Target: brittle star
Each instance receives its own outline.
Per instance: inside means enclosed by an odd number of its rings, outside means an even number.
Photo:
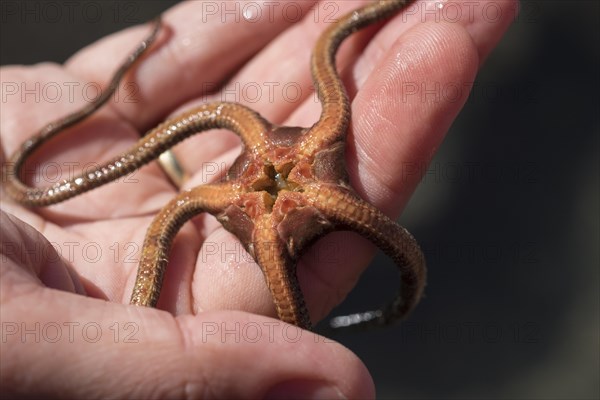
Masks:
[[[128,69],[150,46],[159,31],[160,20],[156,21],[152,32],[129,57],[113,77],[108,90],[100,99],[80,111],[47,125],[35,136],[25,142],[8,163],[7,192],[20,203],[29,206],[45,206],[63,201],[121,177],[157,158],[162,153],[193,134],[216,128],[225,128],[239,134],[244,149],[220,183],[202,185],[181,192],[159,211],[147,231],[131,300],[133,305],[156,306],[172,242],[179,229],[192,217],[205,212],[214,215],[223,226],[237,237],[261,268],[273,298],[280,320],[308,329],[311,324],[296,274],[296,263],[305,249],[327,233],[339,230],[354,231],[367,238],[392,258],[400,270],[401,280],[399,295],[385,309],[335,318],[332,323],[335,328],[380,325],[404,318],[420,300],[425,282],[425,264],[422,252],[410,233],[357,195],[350,186],[344,159],[345,140],[350,120],[350,102],[335,67],[335,55],[342,41],[357,30],[398,13],[410,0],[381,0],[367,5],[341,18],[324,32],[317,41],[311,60],[311,71],[322,108],[320,119],[310,128],[276,126],[241,104],[221,102],[206,104],[166,121],[150,131],[127,151],[94,170],[46,188],[30,188],[21,179],[21,170],[27,158],[53,136],[90,115],[107,101]]]

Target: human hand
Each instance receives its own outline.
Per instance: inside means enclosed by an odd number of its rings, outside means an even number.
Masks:
[[[99,161],[128,148],[139,136],[179,105],[173,115],[205,100],[232,100],[222,93],[207,95],[203,91],[230,78],[226,88],[256,84],[264,90],[257,102],[244,97],[244,91],[234,99],[253,108],[276,124],[310,126],[318,117],[320,106],[306,89],[310,86],[308,59],[317,31],[312,17],[295,25],[276,12],[274,22],[221,24],[220,15],[201,24],[190,16],[199,16],[198,3],[183,3],[166,13],[163,21],[169,28],[131,77],[140,89],[135,103],[116,102],[100,110],[95,116],[45,148],[43,156],[65,166],[67,161],[84,167],[90,160]],[[458,97],[430,99],[422,91],[407,97],[407,83],[430,86],[452,83],[463,89],[473,80],[480,61],[488,53],[511,21],[512,2],[502,2],[506,9],[503,18],[495,23],[468,18],[460,23],[422,23],[420,13],[412,14],[404,24],[402,15],[393,19],[367,44],[372,28],[351,37],[337,58],[353,101],[353,127],[348,137],[347,161],[352,183],[358,194],[391,216],[397,216],[421,176],[400,174],[405,165],[426,165],[469,93],[465,88]],[[65,252],[74,247],[75,251],[66,258],[76,273],[70,280],[79,281],[89,296],[127,303],[135,277],[140,243],[154,213],[175,193],[155,164],[116,184],[111,184],[50,208],[31,211],[6,201],[3,207],[35,227]],[[210,218],[202,217],[184,227],[174,245],[158,307],[178,316],[121,306],[146,336],[165,325],[164,337],[179,338],[181,324],[263,318],[230,312],[206,313],[207,310],[237,309],[274,316],[272,301],[259,268],[245,254],[237,241]],[[321,318],[350,291],[373,252],[367,242],[349,234],[337,233],[322,240],[313,247],[299,264],[298,275],[313,321]],[[107,82],[108,74],[149,30],[145,26],[112,36],[79,52],[63,67],[46,65],[4,68],[3,81],[34,82]],[[234,135],[220,131],[195,136],[175,151],[188,171],[196,171],[186,187],[205,183],[219,176],[212,169],[231,162],[239,152],[239,142]],[[22,141],[46,123],[81,107],[82,102],[28,104],[8,100],[0,123],[4,155],[10,154]],[[365,370],[348,351],[337,347],[337,360],[351,359],[343,372],[370,387]],[[274,90],[274,97],[267,96],[268,82],[283,85],[292,81],[304,89],[302,98],[292,102],[283,98],[284,91]],[[87,312],[114,306],[94,299],[69,296],[69,306]],[[339,2],[339,15],[359,6],[359,2]],[[212,361],[193,370],[213,369],[221,364]],[[283,350],[272,344],[261,351],[271,354]],[[333,248],[336,252],[326,263],[319,259]],[[136,365],[152,366],[133,353],[127,360],[143,360]],[[101,252],[100,258],[83,252],[84,247]],[[298,2],[306,15],[312,3]],[[354,397],[353,387],[345,387],[340,390]],[[244,356],[240,350],[238,356],[222,354],[229,360]],[[321,18],[316,26],[323,28],[328,23]],[[207,379],[199,383],[215,390]],[[199,312],[196,320],[184,315]],[[330,367],[342,372],[343,368],[331,363]],[[63,307],[52,307],[65,316]],[[178,349],[170,348],[174,360]],[[205,98],[180,105],[200,96]],[[306,362],[307,371],[316,371]],[[159,383],[156,377],[146,381]],[[276,359],[271,369],[278,369]],[[330,382],[341,383],[332,376]],[[51,292],[59,297],[67,294]]]

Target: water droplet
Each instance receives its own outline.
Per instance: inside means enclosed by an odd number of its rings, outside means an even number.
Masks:
[[[248,21],[254,21],[259,15],[258,9],[251,7],[245,7],[243,11],[243,18]]]

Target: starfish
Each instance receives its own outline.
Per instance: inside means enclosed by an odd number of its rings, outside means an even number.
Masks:
[[[214,215],[224,228],[233,233],[262,269],[280,320],[310,329],[311,323],[296,274],[296,263],[306,248],[328,233],[339,230],[354,231],[371,241],[392,259],[401,271],[399,295],[385,309],[338,317],[332,321],[333,328],[382,325],[405,317],[420,300],[425,282],[425,264],[422,252],[410,233],[357,195],[350,185],[344,158],[345,141],[350,119],[350,102],[335,67],[335,55],[342,41],[354,31],[397,13],[411,1],[403,0],[381,0],[367,5],[341,18],[322,34],[315,45],[311,61],[311,70],[322,108],[321,118],[309,128],[274,125],[254,111],[240,104],[223,102],[205,104],[164,122],[150,131],[127,151],[92,171],[46,188],[30,188],[20,178],[25,160],[50,138],[90,115],[108,100],[129,68],[152,45],[160,26],[160,20],[155,21],[153,31],[128,58],[113,77],[108,90],[96,102],[77,112],[48,125],[16,151],[8,165],[6,191],[20,203],[30,206],[44,206],[60,202],[119,178],[152,161],[176,144],[194,134],[216,128],[225,128],[239,134],[244,149],[221,181],[182,191],[160,210],[147,231],[130,304],[156,307],[173,239],[184,223],[196,215],[206,212]]]

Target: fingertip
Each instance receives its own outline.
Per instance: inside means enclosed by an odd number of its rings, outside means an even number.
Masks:
[[[480,66],[485,60],[500,40],[508,28],[519,14],[520,8],[520,2],[517,0],[489,0],[471,4],[466,3],[462,5],[464,15],[462,24],[471,37],[478,52],[479,62]]]

